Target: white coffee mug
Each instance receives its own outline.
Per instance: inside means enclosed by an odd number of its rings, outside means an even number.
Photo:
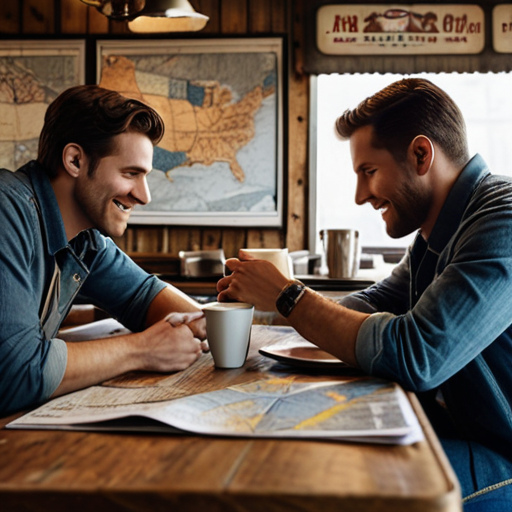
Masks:
[[[279,271],[288,279],[293,279],[293,265],[287,248],[277,249],[279,248],[263,248],[251,249],[242,249],[245,253],[259,259],[269,261],[274,264]]]
[[[208,342],[215,366],[219,368],[238,368],[244,365],[249,351],[251,328],[254,310],[254,306],[246,303],[230,302],[222,303],[217,302],[208,304],[202,308],[205,314],[207,335]]]

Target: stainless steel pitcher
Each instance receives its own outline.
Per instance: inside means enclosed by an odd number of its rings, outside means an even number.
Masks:
[[[329,273],[328,274],[330,278],[351,278],[355,277],[359,269],[361,253],[359,231],[352,229],[328,229],[320,231],[320,236],[326,256]]]

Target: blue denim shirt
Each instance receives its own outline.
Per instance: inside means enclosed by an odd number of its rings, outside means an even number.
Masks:
[[[364,291],[348,297],[340,302],[347,307],[373,313],[361,326],[356,343],[356,359],[364,371],[399,382],[407,389],[418,392],[438,433],[476,441],[512,459],[512,179],[490,175],[483,159],[477,155],[467,165],[452,188],[427,242],[418,234],[404,259],[387,279]],[[444,407],[437,405],[441,396]]]
[[[54,337],[74,301],[91,303],[105,310],[131,330],[138,331],[143,329],[147,310],[152,300],[166,285],[161,281],[145,272],[121,251],[112,241],[93,229],[84,231],[68,242],[59,208],[51,185],[43,169],[35,162],[31,162],[14,173],[4,169],[0,171],[0,415],[42,402],[50,397],[62,380],[67,362],[67,347],[63,341]],[[42,318],[44,305],[57,264],[58,268],[57,280],[47,314]]]

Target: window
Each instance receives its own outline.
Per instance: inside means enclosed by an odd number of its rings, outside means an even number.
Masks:
[[[351,161],[348,142],[340,140],[335,134],[334,125],[336,118],[349,108],[354,108],[362,100],[404,76],[395,74],[370,74],[336,75],[313,76],[311,91],[311,141],[310,162],[311,174],[309,247],[311,251],[321,252],[318,232],[323,229],[354,228],[360,230],[362,247],[407,247],[415,235],[393,240],[386,233],[384,223],[379,214],[368,204],[357,206],[354,200],[356,180]],[[512,175],[512,166],[509,158],[512,142],[512,73],[464,74],[420,74],[411,76],[427,78],[446,91],[454,100],[462,111],[466,122],[470,154],[480,153],[494,174]]]

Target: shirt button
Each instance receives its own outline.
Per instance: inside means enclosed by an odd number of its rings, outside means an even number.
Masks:
[[[73,276],[73,280],[76,282],[80,282],[81,278],[79,274],[77,273],[76,272]]]

